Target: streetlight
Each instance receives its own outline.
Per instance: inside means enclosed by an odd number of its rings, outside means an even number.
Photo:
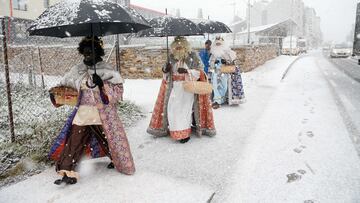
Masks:
[[[293,0],[291,0],[291,16],[290,20],[291,18],[290,27],[290,56],[292,56],[292,42],[293,28],[292,24],[293,18]]]
[[[248,41],[247,39],[249,45],[250,43],[250,15],[251,17],[250,12],[251,9],[250,0],[248,0]]]
[[[235,1],[229,5],[232,5],[233,7],[233,17],[235,23],[235,19],[236,7],[236,3]],[[236,32],[233,32],[233,48],[235,45]]]

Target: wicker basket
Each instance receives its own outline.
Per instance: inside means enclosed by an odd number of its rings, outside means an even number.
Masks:
[[[225,65],[221,67],[220,72],[223,73],[234,73],[236,71],[236,67],[233,65]]]
[[[52,88],[49,92],[53,94],[54,94],[55,100],[57,105],[58,104],[65,105],[74,106],[77,104],[78,98],[78,91],[75,89],[70,87],[60,86],[61,87],[56,87]]]
[[[190,92],[196,94],[201,94],[199,95],[207,94],[211,94],[213,89],[212,90],[212,85],[210,83],[201,81],[184,81],[183,83],[183,87],[185,91]]]

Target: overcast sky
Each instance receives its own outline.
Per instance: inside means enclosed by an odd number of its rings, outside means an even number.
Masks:
[[[165,1],[143,0],[130,0],[132,4],[142,6],[160,11],[164,11],[167,7],[169,13],[175,13],[176,8],[179,8],[182,17],[193,18],[197,18],[198,9],[202,7],[204,17],[210,16],[210,19],[219,20],[228,23],[232,21],[234,13],[234,9],[239,16],[244,18],[246,14],[246,4],[247,0],[175,0]],[[345,41],[346,36],[350,33],[351,27],[355,22],[356,3],[360,0],[303,0],[306,5],[315,8],[316,12],[321,18],[321,26],[324,36],[324,40],[328,41],[329,40],[340,42]],[[236,2],[235,8],[232,3]],[[254,0],[250,1],[254,3]]]

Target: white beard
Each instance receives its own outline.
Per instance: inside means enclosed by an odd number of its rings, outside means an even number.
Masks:
[[[228,61],[232,61],[236,59],[236,53],[230,49],[231,48],[224,45],[225,44],[217,45],[215,43],[215,45],[211,47],[211,51],[212,57],[216,58],[214,59],[220,58],[224,59]]]
[[[225,47],[224,49],[223,45],[214,45],[216,46],[212,46],[211,49],[211,54],[214,56],[212,57],[218,58],[222,58],[225,54]]]
[[[180,49],[182,50],[177,50],[173,51],[173,53],[174,59],[179,60],[177,61],[183,60],[187,57],[188,53],[186,49]]]

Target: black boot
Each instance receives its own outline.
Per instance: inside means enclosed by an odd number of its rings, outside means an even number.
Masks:
[[[183,144],[189,141],[190,139],[190,137],[185,138],[178,141]]]
[[[67,184],[75,184],[77,183],[77,179],[74,177],[68,177],[65,173],[62,179],[57,179],[54,183],[54,184],[59,185],[63,182]]]
[[[114,166],[113,162],[110,162],[107,166],[108,169],[113,169],[114,167]]]

